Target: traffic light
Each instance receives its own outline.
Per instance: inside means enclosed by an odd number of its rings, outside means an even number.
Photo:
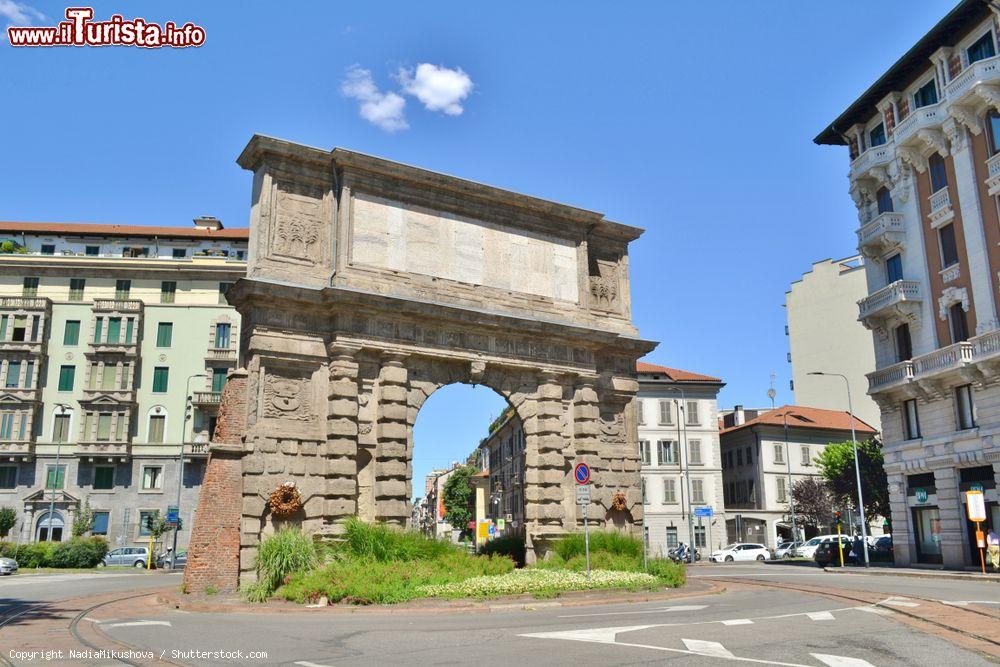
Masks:
[[[835,522],[839,524],[840,522],[841,524],[841,511],[837,510],[834,513]]]

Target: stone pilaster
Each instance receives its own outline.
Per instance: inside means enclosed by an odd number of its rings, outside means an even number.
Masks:
[[[356,513],[357,503],[357,452],[358,430],[358,374],[357,349],[339,345],[331,345],[328,350],[330,356],[328,397],[327,439],[325,445],[323,462],[326,480],[325,487],[324,516],[327,532],[338,533],[340,522]]]
[[[376,515],[377,520],[405,526],[410,516],[408,501],[409,494],[408,481],[409,464],[408,383],[408,370],[405,364],[407,356],[400,354],[385,354],[380,372],[378,384],[377,427],[378,441],[376,451],[374,491]]]
[[[937,500],[940,516],[942,561],[945,568],[961,568],[965,566],[967,560],[965,554],[966,547],[965,520],[961,512],[963,506],[959,497],[959,482],[956,468],[949,467],[936,469],[934,471]]]
[[[908,566],[916,560],[913,551],[913,538],[906,496],[906,480],[904,475],[889,473],[887,477],[889,490],[889,498],[892,528],[894,560],[896,565],[903,566]]]
[[[580,462],[585,462],[591,467],[593,482],[592,502],[588,508],[588,522],[594,525],[600,525],[604,523],[606,508],[610,506],[613,489],[609,489],[604,482],[604,477],[610,468],[608,460],[601,456],[602,443],[601,439],[599,398],[593,381],[584,380],[576,384],[573,400],[573,428],[574,458],[570,463],[574,465]],[[571,506],[575,508],[575,525],[582,528],[583,520],[582,507],[575,504],[575,497]]]
[[[566,514],[563,502],[566,496],[568,465],[565,454],[567,443],[563,433],[563,387],[557,374],[545,372],[539,374],[539,381],[533,398],[527,402],[532,405],[524,412],[532,415],[523,419],[526,439],[525,480],[524,500],[526,505],[525,514],[529,533],[561,532]]]

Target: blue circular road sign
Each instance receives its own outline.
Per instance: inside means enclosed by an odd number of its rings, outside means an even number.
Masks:
[[[591,474],[589,466],[585,463],[578,463],[574,469],[574,476],[577,483],[581,485],[589,483]]]

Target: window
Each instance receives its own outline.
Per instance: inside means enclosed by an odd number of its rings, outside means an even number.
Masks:
[[[228,302],[226,298],[226,295],[229,289],[232,287],[233,283],[229,282],[219,282],[219,304],[227,304]]]
[[[737,449],[736,452],[736,465],[740,467],[743,466],[743,450],[741,449]]]
[[[663,479],[663,500],[664,504],[677,504],[676,485],[675,480],[671,479]]]
[[[670,425],[673,423],[671,406],[671,401],[667,400],[659,400],[659,423],[662,425]]]
[[[934,79],[931,79],[914,93],[914,109],[938,103],[938,98]]]
[[[67,414],[55,415],[53,430],[52,441],[54,442],[63,443],[68,441],[69,437],[71,415]]]
[[[160,322],[157,326],[157,334],[156,347],[167,348],[171,347],[172,341],[172,323],[168,322]]]
[[[163,281],[161,284],[161,297],[160,299],[161,303],[171,304],[175,302],[176,288],[176,281]]]
[[[103,367],[101,374],[101,381],[100,388],[104,391],[114,391],[116,386],[117,366],[109,363],[106,363]]]
[[[215,327],[215,348],[228,349],[231,343],[231,336],[230,338],[231,326],[229,323],[218,323]]]
[[[706,529],[704,525],[699,525],[694,528],[695,532],[694,535],[696,548],[702,548],[706,547],[707,543],[706,536]]]
[[[701,440],[689,440],[688,444],[689,460],[689,464],[702,464]]]
[[[112,317],[108,319],[108,326],[106,342],[114,344],[120,343],[121,335],[121,330],[122,318],[118,317]]]
[[[93,514],[93,524],[90,533],[93,535],[107,535],[109,523],[109,511],[95,511]]]
[[[2,465],[0,468],[0,489],[13,489],[16,487],[17,477],[17,465]]]
[[[114,488],[114,480],[115,466],[102,465],[94,467],[94,475],[93,488],[96,490],[109,490]]]
[[[658,443],[659,465],[674,465],[679,464],[678,447],[676,442],[667,440],[660,440]]]
[[[686,417],[686,425],[699,425],[700,423],[699,405],[697,401],[687,401],[685,409]]]
[[[1000,114],[993,109],[988,116],[989,142],[989,146],[992,154],[1000,153]]]
[[[666,528],[666,547],[669,549],[674,549],[679,546],[678,531],[676,527],[671,526]]]
[[[746,464],[749,465],[753,464],[752,447],[747,447],[745,451]]]
[[[784,452],[782,444],[774,444],[774,464],[784,465]]]
[[[123,249],[122,257],[127,258],[138,258],[147,257],[149,254],[149,247],[129,247]]]
[[[991,31],[987,31],[982,37],[969,47],[966,51],[969,65],[981,60],[995,56],[995,50]]]
[[[27,340],[27,315],[15,315],[13,319],[13,327],[11,340],[16,341],[23,341]]]
[[[930,174],[931,186],[932,192],[936,192],[948,186],[947,176],[944,159],[939,154],[935,152],[928,159],[928,166]]]
[[[85,285],[85,279],[70,279],[69,301],[82,301],[84,297]]]
[[[96,245],[87,245],[85,248],[85,256],[100,256],[100,246]]]
[[[777,502],[781,503],[785,503],[788,499],[788,495],[787,480],[783,477],[776,478],[777,488]]]
[[[912,358],[912,342],[908,324],[904,323],[894,329],[894,334],[897,357],[897,362],[905,361]]]
[[[704,491],[703,480],[695,479],[691,481],[691,502],[696,503],[704,503]]]
[[[149,430],[147,442],[152,443],[162,443],[164,440],[164,432],[166,419],[165,415],[154,415],[150,417],[149,424]]]
[[[885,264],[887,285],[903,279],[903,273],[901,256],[900,254],[896,254],[886,259]]]
[[[972,389],[972,385],[964,385],[956,388],[956,404],[958,416],[958,428],[962,430],[974,428],[976,424]]]
[[[904,402],[904,407],[903,411],[904,419],[904,430],[906,435],[906,439],[910,440],[920,438],[920,430],[918,408],[916,399],[911,399]]]
[[[161,466],[143,466],[142,485],[142,490],[158,490],[162,488],[162,472],[163,470]]]
[[[8,363],[6,380],[5,384],[6,388],[18,388],[20,383],[21,365],[21,361],[12,361]]]
[[[116,282],[115,299],[120,300],[124,300],[129,299],[131,284],[131,280],[117,280]]]
[[[3,412],[0,416],[0,439],[7,440],[11,440],[13,437],[13,428],[15,413],[13,412]]]
[[[65,323],[63,344],[66,346],[75,346],[79,344],[79,340],[80,326],[81,322],[77,320],[70,320]]]
[[[64,489],[66,466],[62,464],[58,466],[52,465],[47,466],[46,471],[46,489]]]
[[[187,257],[187,248],[172,248],[172,258],[177,259],[182,259]]]
[[[649,441],[641,440],[639,444],[641,460],[642,465],[650,465],[651,461],[650,460],[651,453]]]
[[[41,255],[55,255],[55,244],[41,244]]]
[[[112,413],[99,413],[98,418],[97,441],[109,441],[110,439],[111,431]]]
[[[39,277],[26,277],[23,279],[22,296],[25,297],[37,297],[39,282]]]
[[[940,243],[940,248],[942,264],[942,268],[946,268],[956,264],[959,262],[957,243],[953,224],[949,224],[941,227],[938,231]]]
[[[642,504],[644,505],[648,504],[646,479],[642,477],[640,481],[641,483],[641,492]]]
[[[810,449],[806,444],[801,447],[801,466],[811,466]]]
[[[886,137],[884,125],[883,123],[879,123],[876,127],[869,131],[869,146],[874,147],[882,145],[886,143]]]
[[[155,367],[153,375],[153,384],[152,391],[155,393],[166,393],[168,389],[169,367]]]
[[[643,405],[643,401],[640,399],[636,399],[636,409],[637,423],[644,426],[645,422]],[[219,338],[216,338],[217,343]]]
[[[227,368],[212,368],[212,391],[216,393],[221,393],[225,385],[228,373]]]
[[[156,512],[150,511],[140,511],[139,516],[139,536],[149,536],[150,533],[147,526],[147,519]]]
[[[58,384],[58,391],[63,392],[69,392],[73,391],[75,382],[75,366],[71,365],[62,365],[60,369]]]
[[[879,214],[893,211],[893,204],[891,194],[887,188],[883,187],[877,191],[877,209]]]
[[[955,303],[949,309],[949,319],[953,343],[956,343],[968,340],[968,328],[965,311],[961,303]]]

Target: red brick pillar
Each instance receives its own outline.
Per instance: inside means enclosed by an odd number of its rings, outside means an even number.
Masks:
[[[202,486],[189,547],[183,582],[185,593],[203,593],[209,586],[221,592],[230,592],[238,589],[240,566],[240,535],[242,512],[242,455],[247,413],[247,372],[241,368],[230,373],[221,398],[216,429],[213,435],[207,467]]]

